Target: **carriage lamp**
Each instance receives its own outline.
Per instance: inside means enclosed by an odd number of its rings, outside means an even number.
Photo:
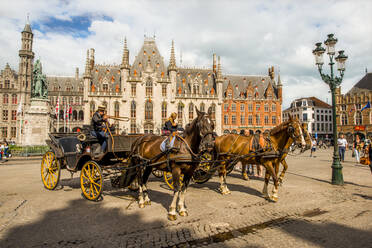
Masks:
[[[342,81],[344,75],[345,67],[345,63],[348,57],[345,55],[343,50],[338,51],[338,56],[334,58],[336,51],[335,46],[338,40],[334,36],[334,34],[328,34],[327,38],[324,42],[326,49],[322,47],[322,43],[315,43],[316,48],[312,51],[315,58],[315,63],[318,68],[319,73],[322,79],[325,83],[329,85],[332,96],[333,137],[334,141],[334,150],[332,166],[332,184],[337,185],[344,185],[342,170],[342,166],[340,162],[340,158],[338,149],[337,138],[337,131],[336,108],[336,100],[335,95],[337,87],[339,87]],[[330,75],[324,74],[322,66],[324,65],[323,56],[326,51],[329,56]],[[337,68],[340,74],[339,76],[334,76],[334,59],[337,63]]]

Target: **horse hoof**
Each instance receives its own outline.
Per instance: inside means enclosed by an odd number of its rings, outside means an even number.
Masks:
[[[188,216],[188,212],[186,211],[180,211],[179,214],[180,216],[184,217]]]
[[[277,196],[274,196],[270,197],[270,200],[274,202],[277,202],[278,201],[278,197]]]
[[[147,201],[146,200],[145,205],[151,205],[151,201]]]
[[[227,195],[232,193],[229,191],[224,191],[220,193],[223,195]]]
[[[145,206],[145,204],[141,203],[140,205],[139,203],[139,208],[144,208]]]
[[[247,174],[248,173],[243,173],[242,176],[243,179],[247,181],[249,180],[249,178]]]
[[[168,214],[168,220],[173,221],[175,221],[177,218],[177,216],[172,214]]]

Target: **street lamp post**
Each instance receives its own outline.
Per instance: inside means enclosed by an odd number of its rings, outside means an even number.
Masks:
[[[336,109],[336,103],[335,92],[337,87],[341,84],[344,74],[345,68],[345,64],[347,57],[342,50],[338,52],[338,56],[334,58],[335,55],[335,45],[337,41],[333,34],[329,34],[327,39],[324,43],[327,49],[327,53],[329,55],[330,75],[327,75],[322,72],[323,60],[323,55],[326,50],[322,47],[322,43],[316,43],[316,48],[312,51],[315,57],[315,61],[319,71],[321,77],[324,82],[329,85],[331,91],[332,97],[332,106],[333,128],[334,146],[334,150],[332,168],[332,184],[337,185],[344,185],[342,170],[342,166],[340,162],[340,158],[338,148],[337,139],[338,137],[337,132]],[[335,59],[337,63],[337,68],[341,76],[335,76],[333,68]]]

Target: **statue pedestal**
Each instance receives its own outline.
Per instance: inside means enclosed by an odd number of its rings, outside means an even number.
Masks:
[[[31,103],[30,107],[26,112],[24,116],[24,126],[23,145],[46,145],[45,139],[48,139],[48,135],[50,127],[50,119],[49,104],[49,100],[45,99],[31,99]]]

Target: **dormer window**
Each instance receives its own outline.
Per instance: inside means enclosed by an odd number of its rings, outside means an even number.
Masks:
[[[103,90],[104,92],[108,92],[108,84],[104,83],[106,84],[103,84]]]

